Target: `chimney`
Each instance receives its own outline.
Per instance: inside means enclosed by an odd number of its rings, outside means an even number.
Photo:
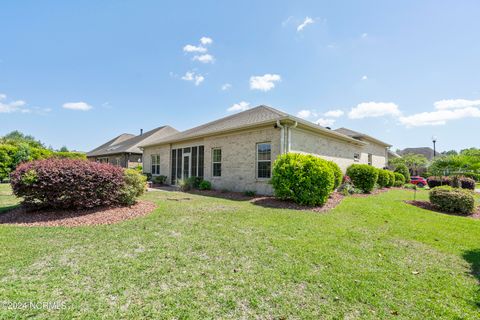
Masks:
[[[143,129],[140,129],[140,135],[143,135]]]

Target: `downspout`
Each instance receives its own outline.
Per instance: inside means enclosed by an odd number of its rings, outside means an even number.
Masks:
[[[284,145],[285,141],[284,133],[285,129],[283,125],[281,125],[279,120],[277,120],[276,124],[281,130],[280,135],[280,154],[284,154]]]
[[[287,149],[287,153],[290,152],[291,148],[291,129],[293,129],[297,127],[298,123],[296,120],[294,124],[295,125],[288,127],[287,131],[288,129],[288,140]]]

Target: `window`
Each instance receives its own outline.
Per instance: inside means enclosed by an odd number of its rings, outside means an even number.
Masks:
[[[189,147],[174,149],[171,150],[171,183],[174,184],[180,179],[192,176],[199,177],[203,178],[204,174],[204,146],[193,146]]]
[[[117,166],[121,166],[121,159],[117,157],[116,159],[115,157],[115,163],[113,163]]]
[[[215,177],[220,177],[221,175],[221,168],[222,154],[222,150],[219,148],[214,148],[216,149],[212,149],[212,175]]]
[[[173,184],[177,183],[176,182],[177,163],[176,157],[177,153],[177,150],[173,148],[172,153],[171,159],[172,163],[171,180],[172,185]]]
[[[160,173],[160,155],[156,154],[155,155],[151,155],[151,174],[154,175],[159,175]]]
[[[368,154],[368,165],[372,165],[372,161],[373,163],[372,158],[373,158],[372,154]]]
[[[354,153],[354,162],[359,162],[360,160],[360,154],[358,153]]]
[[[271,177],[271,144],[269,143],[261,143],[257,144],[257,178],[267,178],[267,179]]]
[[[97,162],[102,163],[109,163],[109,158],[107,157],[103,157],[101,158],[97,158]]]

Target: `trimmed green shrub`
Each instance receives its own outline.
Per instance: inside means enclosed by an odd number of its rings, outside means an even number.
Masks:
[[[395,174],[394,172],[387,170],[387,172],[389,176],[389,180],[387,186],[388,187],[393,187],[395,184],[396,179]]]
[[[470,178],[478,182],[479,180],[480,182],[480,173],[468,172],[464,172],[466,173],[462,173],[462,175],[468,178]]]
[[[252,190],[246,190],[244,193],[245,196],[250,197],[254,197],[256,194],[256,192]]]
[[[351,179],[355,187],[361,189],[365,193],[371,192],[374,188],[378,178],[378,170],[372,166],[364,164],[354,164],[349,166],[346,173]]]
[[[452,182],[450,178],[451,177],[445,177],[431,176],[427,178],[427,183],[430,188],[432,188],[445,185],[450,186],[451,186]]]
[[[341,184],[343,179],[343,175],[342,171],[338,165],[335,162],[331,161],[327,161],[327,162],[331,169],[334,174],[334,190],[336,190]]]
[[[157,176],[153,176],[152,179],[154,183],[159,184],[164,184],[166,182],[167,178],[168,177],[164,175],[161,175]]]
[[[445,212],[456,213],[467,215],[471,214],[475,208],[475,200],[474,196],[472,192],[467,190],[457,188],[453,188],[449,186],[442,186],[433,188],[430,192],[429,195],[430,202],[436,206],[441,210]]]
[[[135,169],[125,169],[123,176],[124,184],[121,189],[119,196],[119,202],[124,205],[132,205],[136,203],[136,199],[144,193],[146,188],[146,177],[137,170]]]
[[[211,190],[212,186],[211,187],[211,182],[206,180],[204,180],[200,182],[199,187],[200,190]]]
[[[278,157],[274,164],[271,182],[276,197],[285,200],[292,200],[297,203],[304,205],[322,205],[326,202],[334,187],[335,183],[335,176],[330,166],[326,160],[310,155],[294,153],[287,153]]]
[[[410,183],[411,179],[410,173],[408,167],[404,164],[400,164],[398,165],[397,165],[394,171],[395,172],[401,173],[404,176],[405,180],[406,183]]]
[[[388,170],[378,169],[378,174],[377,183],[381,189],[382,188],[386,187],[389,185],[390,175]]]
[[[394,186],[396,187],[400,187],[404,186],[405,182],[405,178],[402,174],[398,172],[394,172],[395,178]]]

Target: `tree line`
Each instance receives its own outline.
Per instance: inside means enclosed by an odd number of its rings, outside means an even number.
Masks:
[[[70,152],[67,147],[63,147],[59,150],[55,150],[51,147],[46,147],[45,144],[31,136],[18,131],[13,131],[1,137],[0,138],[0,182],[8,179],[11,172],[14,171],[18,164],[29,161],[54,157],[61,158],[67,158],[86,159],[86,154],[79,152]]]

